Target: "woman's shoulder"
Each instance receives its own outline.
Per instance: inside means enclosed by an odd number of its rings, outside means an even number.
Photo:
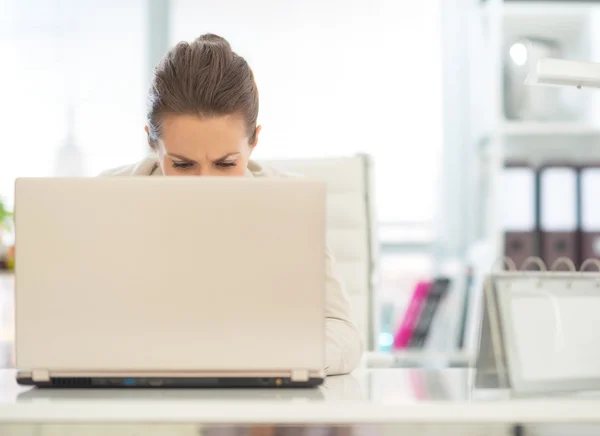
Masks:
[[[248,169],[251,174],[255,177],[285,178],[296,178],[303,177],[302,175],[289,172],[283,171],[275,166],[271,166],[271,165],[251,160],[248,164]]]
[[[105,177],[118,176],[148,176],[152,175],[157,171],[158,165],[156,158],[150,156],[136,163],[122,166],[110,169],[105,171],[99,175]]]

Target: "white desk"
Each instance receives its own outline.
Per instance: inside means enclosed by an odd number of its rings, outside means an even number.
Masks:
[[[323,388],[310,390],[45,390],[30,390],[18,386],[14,380],[14,370],[0,371],[0,423],[23,423],[27,422],[60,423],[194,423],[247,424],[258,423],[351,425],[356,424],[388,424],[559,423],[600,423],[600,395],[575,395],[567,397],[522,399],[509,399],[507,393],[498,391],[470,392],[468,387],[471,371],[462,369],[431,371],[415,369],[378,369],[359,371],[352,376],[330,377]]]

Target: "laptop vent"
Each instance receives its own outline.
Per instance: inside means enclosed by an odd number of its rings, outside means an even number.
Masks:
[[[82,378],[52,378],[51,380],[52,386],[57,387],[67,387],[65,388],[71,387],[75,388],[76,387],[92,387],[92,379],[90,378],[80,377]]]

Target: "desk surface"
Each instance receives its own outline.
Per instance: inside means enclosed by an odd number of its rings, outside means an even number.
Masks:
[[[225,423],[314,423],[346,424],[393,423],[556,423],[560,422],[600,423],[600,395],[578,395],[525,399],[510,399],[506,391],[472,391],[468,388],[472,373],[468,369],[449,369],[436,371],[416,369],[376,369],[359,371],[349,376],[330,377],[322,388],[309,390],[47,390],[21,388],[14,382],[14,370],[0,371],[0,422],[100,422]]]

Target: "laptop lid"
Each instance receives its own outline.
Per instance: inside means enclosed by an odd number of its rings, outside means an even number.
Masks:
[[[22,369],[69,373],[141,372],[233,375],[313,370],[324,370],[325,183],[303,179],[268,179],[176,177],[168,178],[121,177],[84,179],[19,179],[16,183],[16,365]]]

